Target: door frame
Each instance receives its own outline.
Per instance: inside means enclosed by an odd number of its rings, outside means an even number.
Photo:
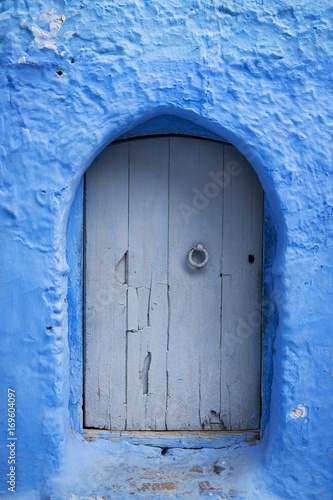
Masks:
[[[156,431],[155,435],[152,431],[119,431],[119,432],[85,429],[83,418],[84,390],[83,373],[83,295],[84,291],[83,282],[84,277],[83,266],[83,249],[84,245],[83,222],[84,176],[82,176],[72,206],[67,229],[67,239],[70,243],[67,247],[67,258],[70,269],[68,282],[69,338],[70,360],[70,402],[69,406],[71,425],[74,431],[79,432],[87,441],[94,441],[98,439],[125,440],[134,444],[149,444],[166,449],[170,447],[195,448],[199,447],[210,448],[219,448],[242,442],[251,442],[260,439],[269,420],[270,390],[270,382],[273,376],[272,368],[273,342],[278,321],[276,305],[273,293],[272,267],[276,251],[276,234],[274,217],[264,194],[263,235],[262,327],[261,405],[260,429],[252,431]],[[203,138],[201,131],[196,135],[192,133],[187,134],[174,132],[149,134],[144,129],[133,135],[127,133],[118,140],[153,135],[188,135],[200,138],[217,140],[215,133],[209,138],[209,130]],[[228,142],[221,138],[220,142]]]

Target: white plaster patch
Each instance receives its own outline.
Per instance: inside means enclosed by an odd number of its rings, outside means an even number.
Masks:
[[[58,54],[57,43],[56,45],[58,33],[66,17],[65,14],[58,15],[54,14],[54,10],[52,7],[51,11],[42,14],[39,19],[45,21],[49,23],[50,31],[48,32],[42,31],[40,28],[33,26],[29,28],[33,33],[35,38],[31,45],[40,49],[44,48],[48,48],[54,50]]]
[[[26,55],[22,55],[18,60],[18,63],[21,64],[29,64],[33,65],[36,64],[28,60],[27,62],[26,57]]]
[[[70,40],[72,37],[76,32],[75,30],[69,30],[64,33],[64,37],[66,40]]]
[[[299,403],[298,407],[290,412],[290,416],[292,419],[296,419],[300,417],[304,418],[307,414],[307,409],[304,405],[300,404]]]

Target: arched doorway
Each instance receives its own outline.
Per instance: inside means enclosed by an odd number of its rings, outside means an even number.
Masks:
[[[85,269],[85,427],[115,430],[233,430],[258,429],[260,419],[262,232],[263,194],[261,185],[252,167],[232,145],[206,139],[168,135],[168,136],[119,141],[106,148],[86,173]]]

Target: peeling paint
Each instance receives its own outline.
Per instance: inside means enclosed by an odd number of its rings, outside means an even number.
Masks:
[[[64,37],[66,40],[70,40],[72,37],[76,32],[75,30],[69,30],[64,33]]]
[[[39,18],[40,21],[45,21],[49,23],[49,30],[50,31],[46,32],[35,26],[32,26],[29,28],[32,32],[34,36],[33,42],[31,42],[31,46],[36,48],[41,49],[45,48],[54,50],[56,54],[58,54],[57,39],[59,31],[66,18],[65,14],[58,15],[54,13],[54,8],[52,8],[51,11],[43,13]]]
[[[151,361],[152,357],[150,352],[148,352],[144,360],[143,367],[143,368],[140,374],[140,378],[142,382],[142,388],[143,395],[147,395],[149,392],[149,373]]]
[[[293,419],[297,419],[301,417],[304,418],[307,416],[307,408],[303,404],[299,404],[298,407],[290,412],[290,417]]]

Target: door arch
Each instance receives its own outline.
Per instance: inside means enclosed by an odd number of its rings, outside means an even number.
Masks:
[[[232,145],[210,140],[186,137],[165,136],[117,142],[105,149],[86,173],[85,272],[85,427],[115,430],[226,430],[255,429],[259,428],[260,406],[262,231],[263,190],[257,176],[248,162]],[[188,254],[199,244],[208,251],[209,261],[201,269],[190,264]]]

